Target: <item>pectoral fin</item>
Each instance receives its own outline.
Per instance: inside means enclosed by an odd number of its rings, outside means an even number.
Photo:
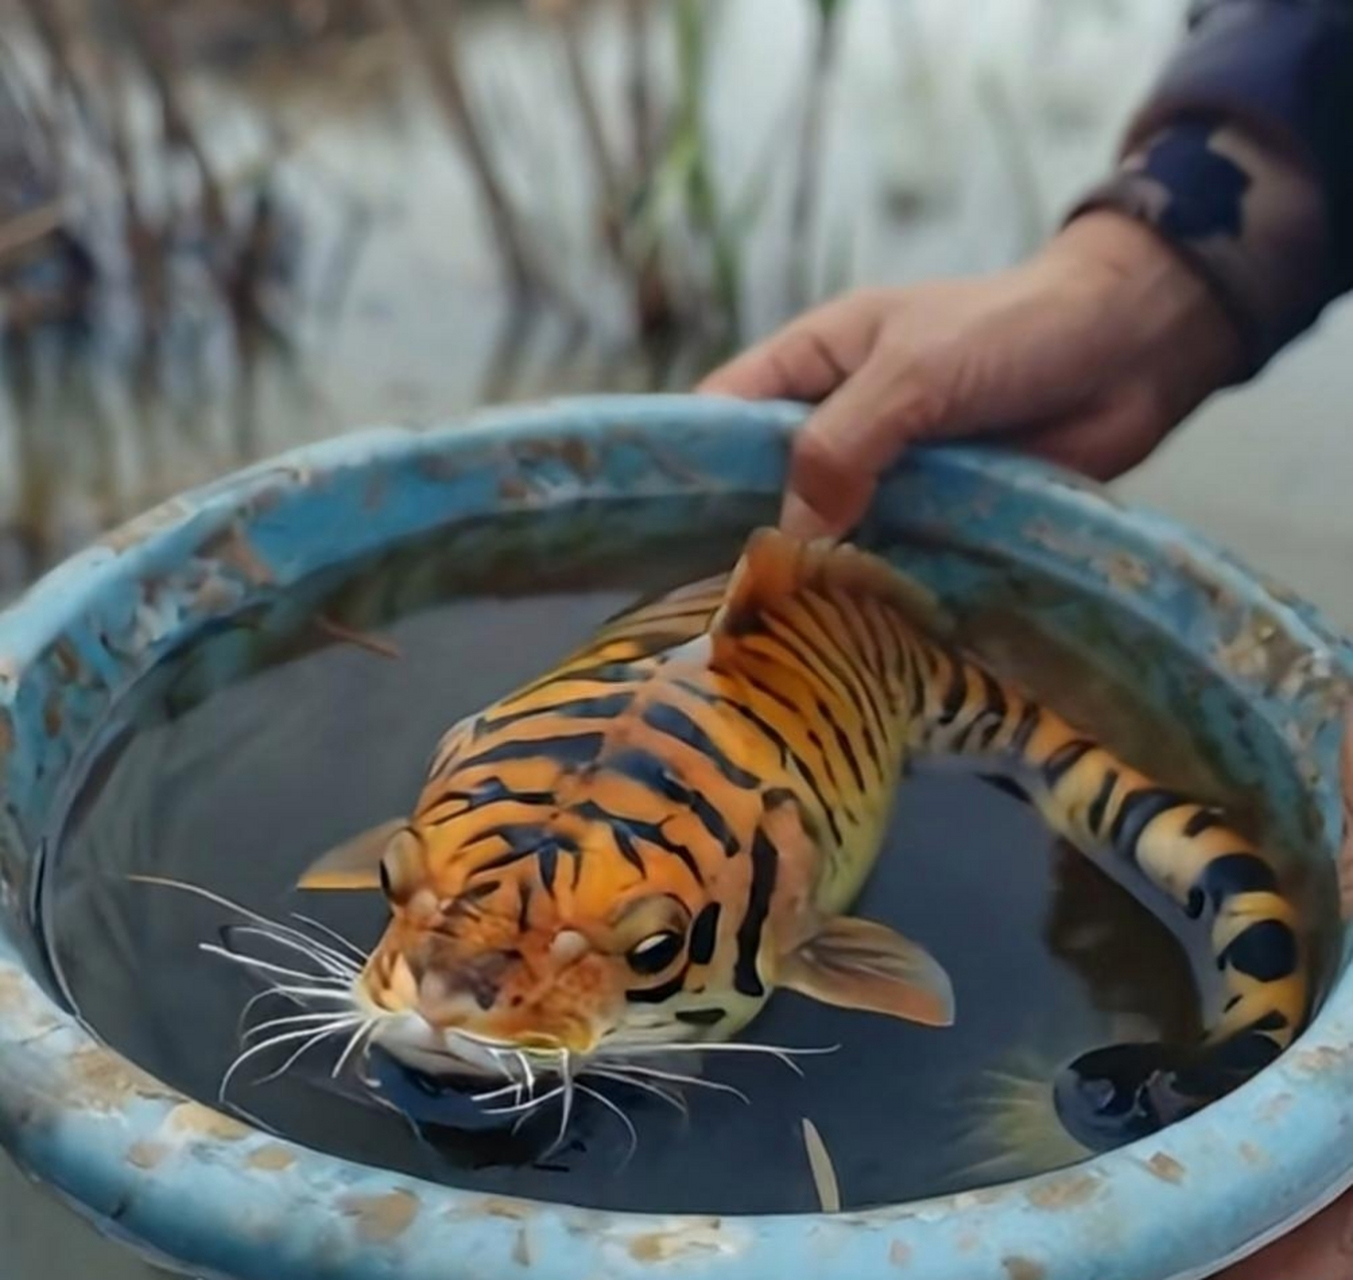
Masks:
[[[297,882],[297,887],[306,890],[376,890],[381,887],[380,868],[383,855],[391,838],[408,825],[403,819],[393,819],[362,832],[327,852],[307,867]]]
[[[883,925],[856,918],[837,917],[825,923],[822,929],[779,962],[776,984],[830,1005],[879,1013],[931,1026],[949,1026],[954,1020],[954,997],[948,974],[926,950]]]

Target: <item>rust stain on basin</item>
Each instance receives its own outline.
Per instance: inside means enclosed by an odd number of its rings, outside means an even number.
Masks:
[[[64,638],[52,646],[50,653],[51,661],[60,679],[69,682],[78,680],[83,672],[82,660],[71,642]]]
[[[1330,1045],[1322,1045],[1312,1048],[1295,1050],[1291,1055],[1290,1064],[1293,1069],[1311,1075],[1316,1075],[1343,1071],[1353,1059],[1353,1045],[1337,1047]]]
[[[498,495],[504,502],[513,503],[525,502],[531,498],[533,493],[532,487],[521,477],[508,475],[502,478],[498,484]]]
[[[44,730],[49,737],[55,738],[60,734],[63,726],[62,699],[59,690],[54,689],[48,695],[44,703],[42,713]]]
[[[418,1198],[408,1190],[398,1189],[387,1194],[372,1196],[348,1196],[339,1201],[340,1211],[354,1220],[357,1232],[365,1239],[375,1242],[387,1242],[397,1238],[407,1230],[417,1215],[420,1205]]]
[[[8,969],[0,971],[0,1013],[12,1013],[24,1008],[26,1004],[25,991],[25,979],[18,973]]]
[[[89,1046],[76,1051],[68,1060],[69,1081],[75,1104],[102,1111],[118,1111],[134,1099],[172,1099],[178,1096],[173,1090],[142,1070],[97,1046]]]
[[[1268,1156],[1263,1150],[1248,1142],[1240,1142],[1238,1149],[1239,1157],[1248,1165],[1256,1168],[1266,1166],[1269,1162]]]
[[[1050,1211],[1062,1210],[1082,1204],[1094,1197],[1100,1188],[1100,1178],[1082,1174],[1062,1177],[1033,1187],[1027,1193],[1028,1201],[1038,1208]]]
[[[137,545],[158,530],[173,524],[191,513],[192,509],[187,500],[175,498],[154,507],[142,515],[124,523],[105,534],[97,543],[117,553],[123,552]]]
[[[1009,1256],[1002,1259],[1002,1265],[1009,1280],[1043,1280],[1046,1275],[1046,1269],[1041,1265],[1027,1258],[1019,1256]]]
[[[281,1172],[291,1167],[296,1161],[295,1155],[284,1146],[278,1143],[268,1143],[251,1152],[246,1159],[246,1163],[249,1168],[266,1172]]]
[[[889,1263],[894,1267],[901,1268],[908,1266],[911,1260],[912,1251],[906,1244],[899,1240],[895,1240],[890,1244],[888,1256]]]
[[[675,1227],[670,1230],[644,1233],[629,1237],[627,1247],[630,1256],[637,1261],[648,1263],[663,1263],[701,1254],[713,1253],[732,1254],[740,1251],[730,1233],[715,1219],[705,1223],[697,1222]]]
[[[233,1142],[249,1137],[252,1131],[243,1123],[198,1103],[190,1101],[172,1109],[165,1126],[176,1135],[205,1138]]]
[[[527,1220],[534,1216],[532,1210],[525,1204],[497,1197],[487,1197],[477,1205],[478,1215],[516,1220]]]
[[[272,570],[257,553],[243,530],[236,525],[225,531],[215,534],[201,545],[200,551],[203,556],[214,559],[237,570],[247,581],[257,585],[267,585],[273,582]]]
[[[1184,1180],[1185,1168],[1176,1160],[1165,1152],[1157,1152],[1144,1162],[1146,1169],[1154,1176],[1162,1180],[1176,1185]]]
[[[1261,1114],[1263,1119],[1267,1121],[1274,1121],[1289,1110],[1296,1100],[1292,1094],[1286,1092],[1276,1096],[1266,1103]]]
[[[144,1170],[152,1170],[162,1163],[170,1153],[170,1149],[166,1144],[153,1141],[137,1141],[128,1151],[127,1162],[137,1168]]]

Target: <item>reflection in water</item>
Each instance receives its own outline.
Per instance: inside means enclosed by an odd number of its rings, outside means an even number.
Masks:
[[[1052,889],[1043,925],[1045,944],[1058,961],[1076,973],[1101,1025],[1109,1029],[1103,1044],[1162,1039],[1191,1044],[1203,1031],[1199,999],[1188,958],[1168,927],[1090,861],[1060,840],[1051,846]],[[973,1183],[1008,1180],[1081,1160],[1090,1153],[1066,1132],[1056,1115],[1048,1081],[1089,1045],[1080,1029],[1042,1008],[1031,1014],[1024,1042],[997,1059],[995,1065],[980,1073],[958,1101],[957,1175]]]

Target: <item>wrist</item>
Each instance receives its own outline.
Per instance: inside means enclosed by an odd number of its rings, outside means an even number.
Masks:
[[[1244,332],[1209,278],[1157,230],[1129,214],[1110,208],[1091,208],[1073,217],[1047,245],[1043,255],[1064,271],[1072,270],[1089,295],[1088,305],[1116,322],[1125,353],[1137,353],[1169,368],[1179,359],[1189,361],[1199,383],[1211,390],[1246,376],[1247,358]]]
[[[1182,117],[1134,145],[1115,170],[1080,202],[1072,216],[1116,212],[1139,222],[1207,282],[1238,330],[1243,347],[1242,366],[1232,380],[1253,377],[1275,353],[1312,324],[1331,295],[1328,226],[1319,189],[1302,161],[1234,121],[1218,122]]]

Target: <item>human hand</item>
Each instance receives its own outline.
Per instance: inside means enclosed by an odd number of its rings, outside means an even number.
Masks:
[[[843,535],[865,513],[878,477],[915,441],[996,433],[1009,444],[1104,480],[1136,466],[1203,398],[1242,371],[1241,336],[1201,278],[1148,228],[1121,214],[1097,210],[1074,220],[1029,262],[987,277],[854,291],[810,311],[707,376],[696,390],[748,399],[780,398],[821,403],[796,438],[781,523],[798,536]]]

